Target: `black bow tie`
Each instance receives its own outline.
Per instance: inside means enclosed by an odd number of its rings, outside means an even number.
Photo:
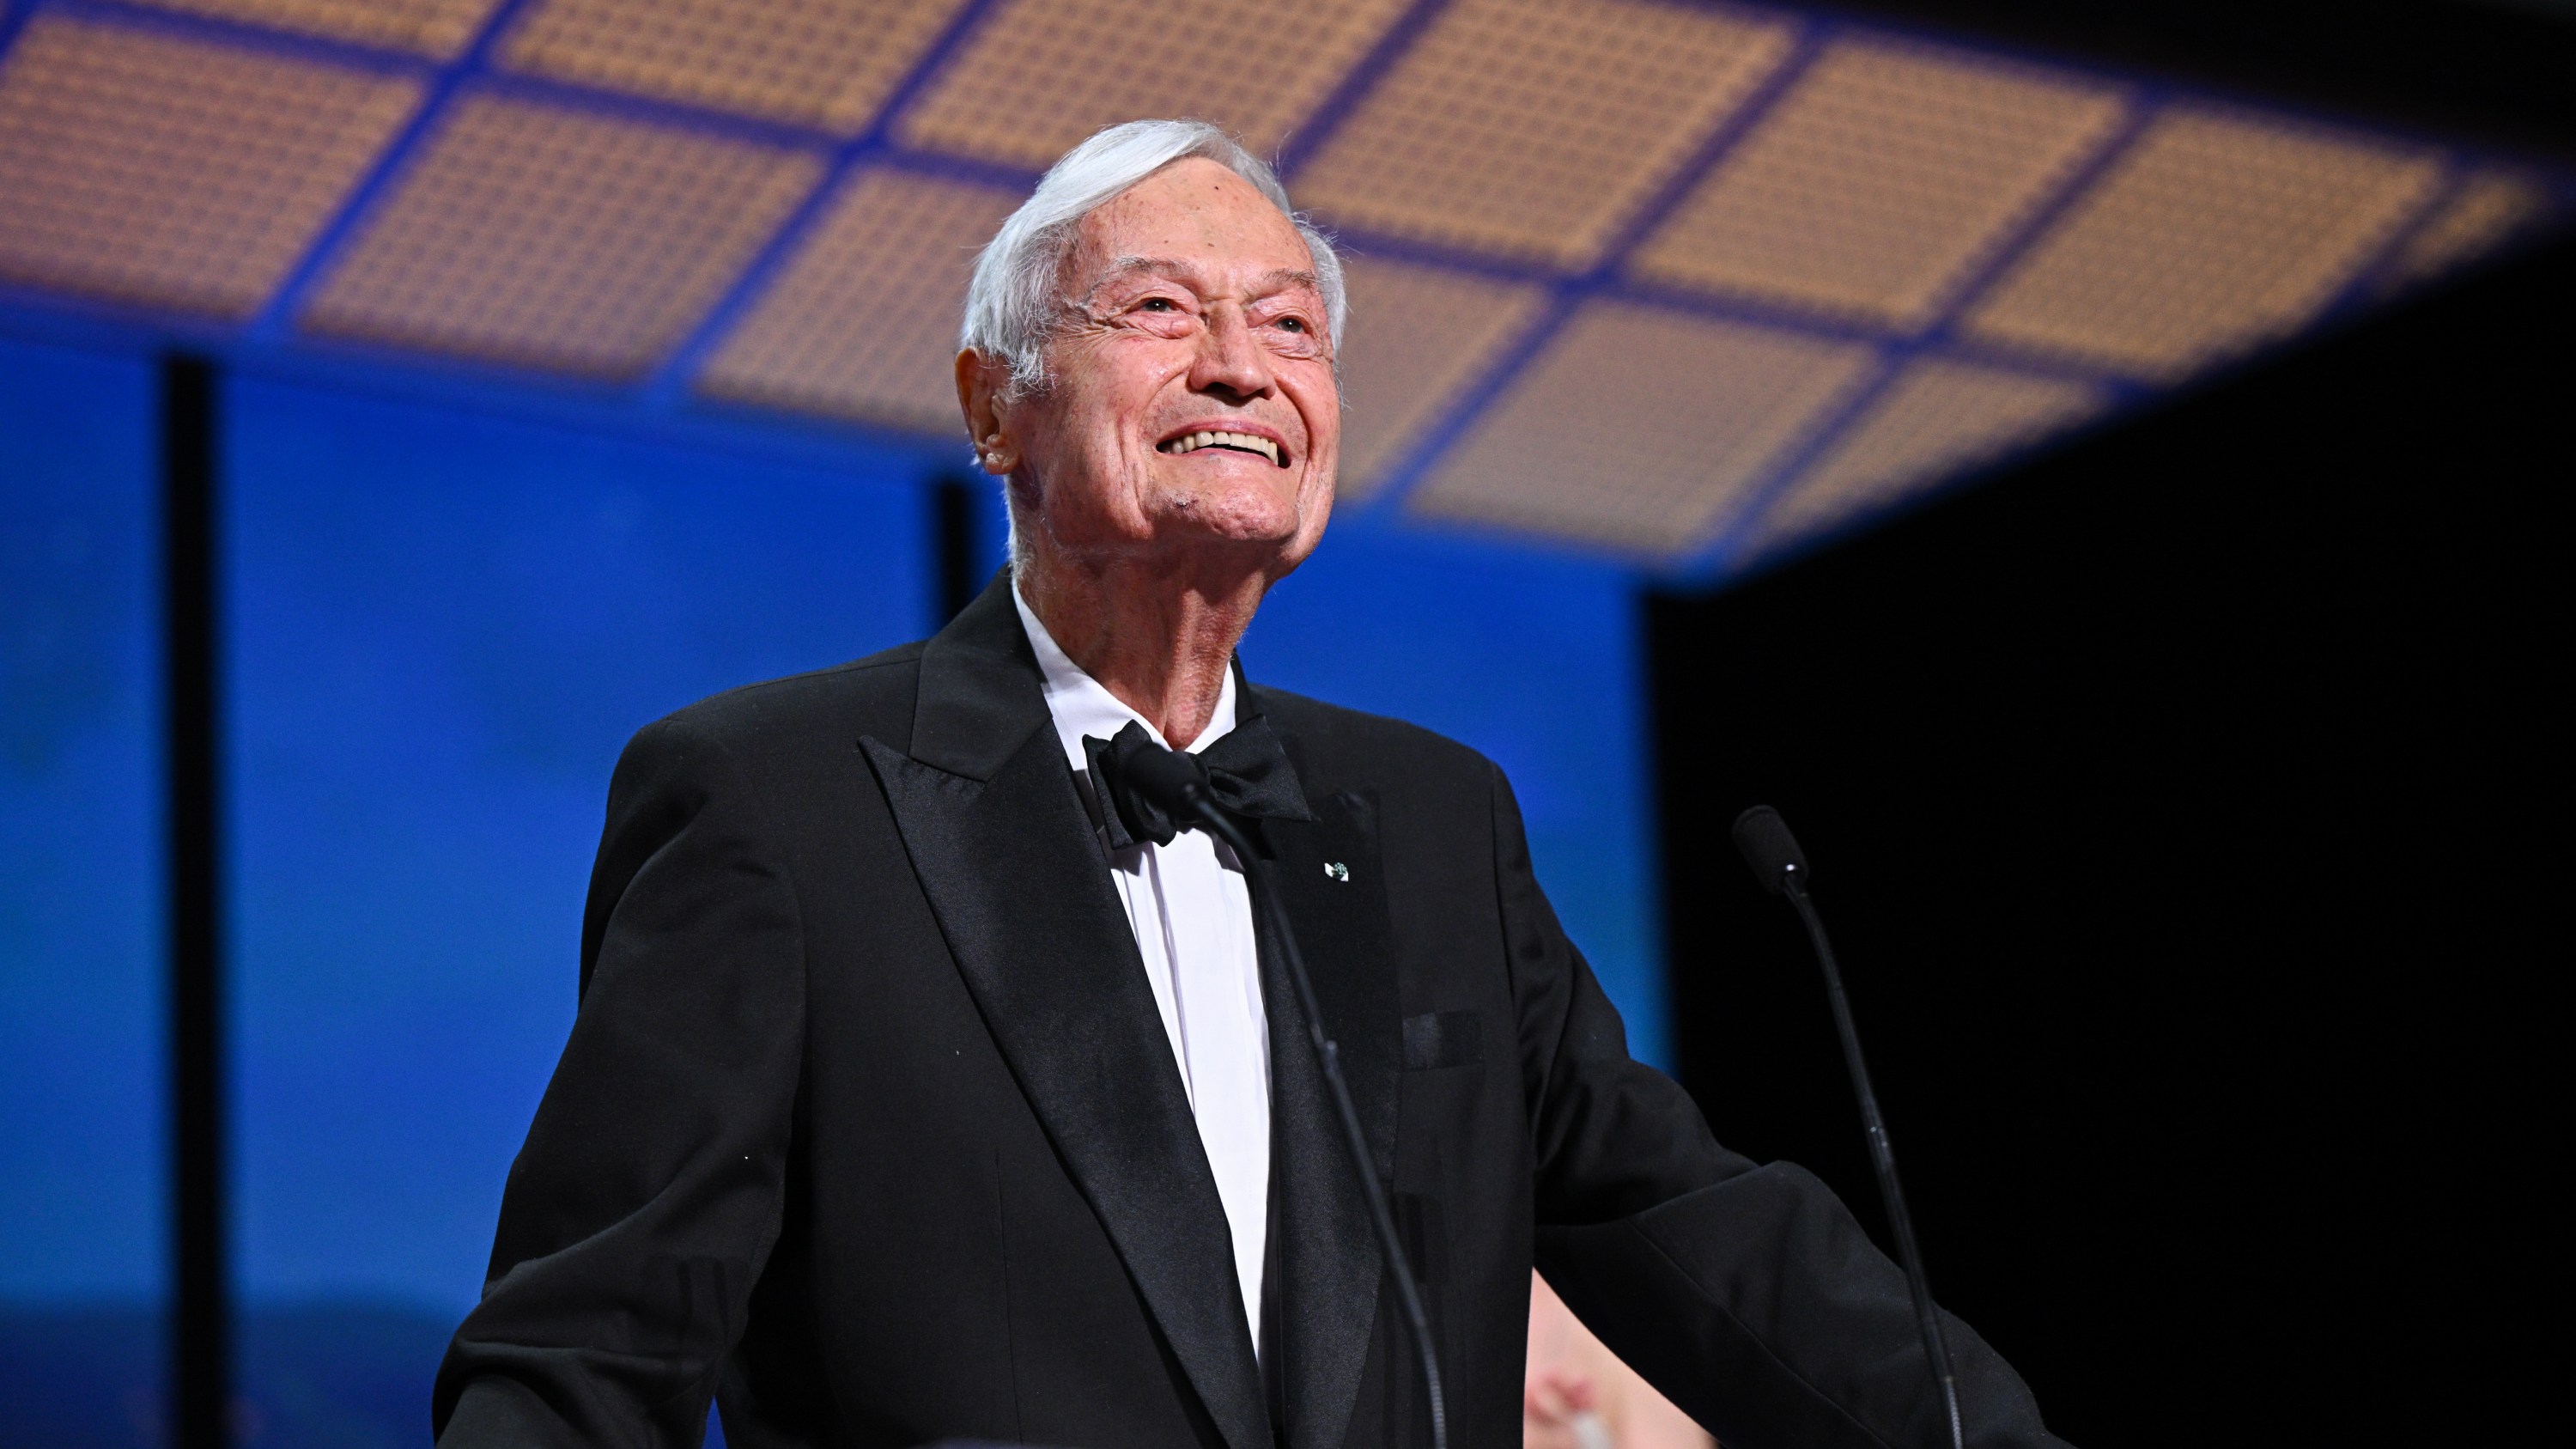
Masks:
[[[1214,801],[1233,816],[1313,820],[1285,751],[1264,717],[1255,714],[1201,752],[1179,756],[1195,765]],[[1083,739],[1104,842],[1115,851],[1146,841],[1167,845],[1185,825],[1126,785],[1125,765],[1140,755],[1173,753],[1154,741],[1141,723],[1130,720],[1111,741],[1087,736]]]

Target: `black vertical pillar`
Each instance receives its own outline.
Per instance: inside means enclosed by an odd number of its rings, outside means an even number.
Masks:
[[[978,595],[987,581],[982,565],[979,531],[978,484],[951,474],[935,482],[934,524],[935,584],[939,591],[937,617],[942,627]]]
[[[170,1385],[174,1449],[220,1449],[227,1441],[230,1376],[228,1284],[225,1257],[221,938],[220,712],[215,368],[203,358],[174,355],[164,361],[162,376],[166,785],[173,1231]]]

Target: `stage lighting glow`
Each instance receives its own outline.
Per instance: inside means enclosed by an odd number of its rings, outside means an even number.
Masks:
[[[377,151],[420,102],[415,80],[280,57],[47,13],[33,18],[0,65],[0,277],[31,285],[233,318],[255,314],[307,249]]]
[[[1536,285],[1488,279],[1441,269],[1361,256],[1345,261],[1351,314],[1342,349],[1344,403],[1339,495],[1345,502],[1366,498],[1385,478],[1385,471],[1455,405],[1462,390],[1488,371],[1499,352],[1520,335],[1545,304],[1545,292]]]
[[[446,61],[461,53],[501,0],[141,0],[160,9],[237,21],[323,38],[391,48]]]
[[[490,95],[458,103],[392,197],[374,211],[301,320],[316,332],[614,377],[639,375],[661,358],[706,311],[817,180],[823,163],[816,154]]]
[[[968,277],[976,252],[1023,198],[1014,192],[877,168],[850,177],[749,317],[728,336],[698,384],[713,395],[803,411],[850,416],[963,439],[951,374]]]
[[[508,67],[620,91],[852,135],[865,128],[962,5],[963,0],[891,0],[854,6],[843,0],[548,0],[512,28],[501,51]]]
[[[1794,30],[1784,19],[1631,0],[1572,6],[1541,0],[1462,0],[1442,13],[1296,176],[1299,199],[1331,220],[1390,235],[1581,270],[1600,259],[1620,227],[1789,56]]]
[[[1602,301],[1581,310],[1412,498],[1421,514],[1536,531],[1663,557],[1677,556],[1706,542],[1772,465],[1874,370],[1875,349],[1791,331],[1699,318],[1622,302]]]
[[[1215,120],[1235,131],[1257,154],[1272,155],[1404,11],[1403,0],[1310,0],[1289,8],[1256,0],[1003,0],[898,124],[898,135],[909,145],[1036,170],[1105,125],[1143,117],[1195,117]]]
[[[1747,562],[1875,510],[1884,509],[2026,443],[2085,421],[2107,404],[2105,389],[2082,381],[2004,369],[1928,355],[1909,363],[1761,515],[1735,554]]]
[[[2161,116],[2114,168],[1967,316],[1967,329],[1983,339],[2167,382],[2299,325],[2317,314],[2433,192],[2441,176],[2437,159],[2426,150],[2193,107]]]
[[[2127,110],[2117,89],[1954,53],[1871,41],[1835,43],[1639,250],[1631,269],[1642,278],[1913,329],[1930,324],[1966,276],[2107,140]]]

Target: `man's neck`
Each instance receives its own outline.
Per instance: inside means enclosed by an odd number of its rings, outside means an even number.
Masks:
[[[1015,568],[1014,585],[1068,659],[1153,725],[1177,747],[1184,747],[1205,731],[1218,705],[1234,651],[1270,581],[1258,571],[1174,569],[1140,560],[1066,560],[1038,547]]]

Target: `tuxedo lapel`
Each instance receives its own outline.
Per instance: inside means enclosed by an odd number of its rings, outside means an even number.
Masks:
[[[1385,1264],[1276,942],[1263,930],[1263,985],[1271,1022],[1277,1232],[1271,1243],[1275,1374],[1288,1449],[1327,1449],[1344,1444],[1372,1336]],[[1310,823],[1264,820],[1270,877],[1292,924],[1381,1182],[1392,1181],[1402,1026],[1373,794],[1346,792],[1310,800],[1317,818]],[[1305,781],[1315,781],[1292,737],[1284,742]],[[1258,694],[1245,688],[1238,695],[1260,709]]]
[[[1017,619],[1005,574],[924,649],[910,752],[867,736],[860,741],[882,784],[920,882],[985,1023],[1074,1180],[1094,1209],[1149,1309],[1231,1449],[1265,1449],[1273,1442],[1236,1278],[1229,1228],[1135,943],[1046,711],[1038,667]]]

